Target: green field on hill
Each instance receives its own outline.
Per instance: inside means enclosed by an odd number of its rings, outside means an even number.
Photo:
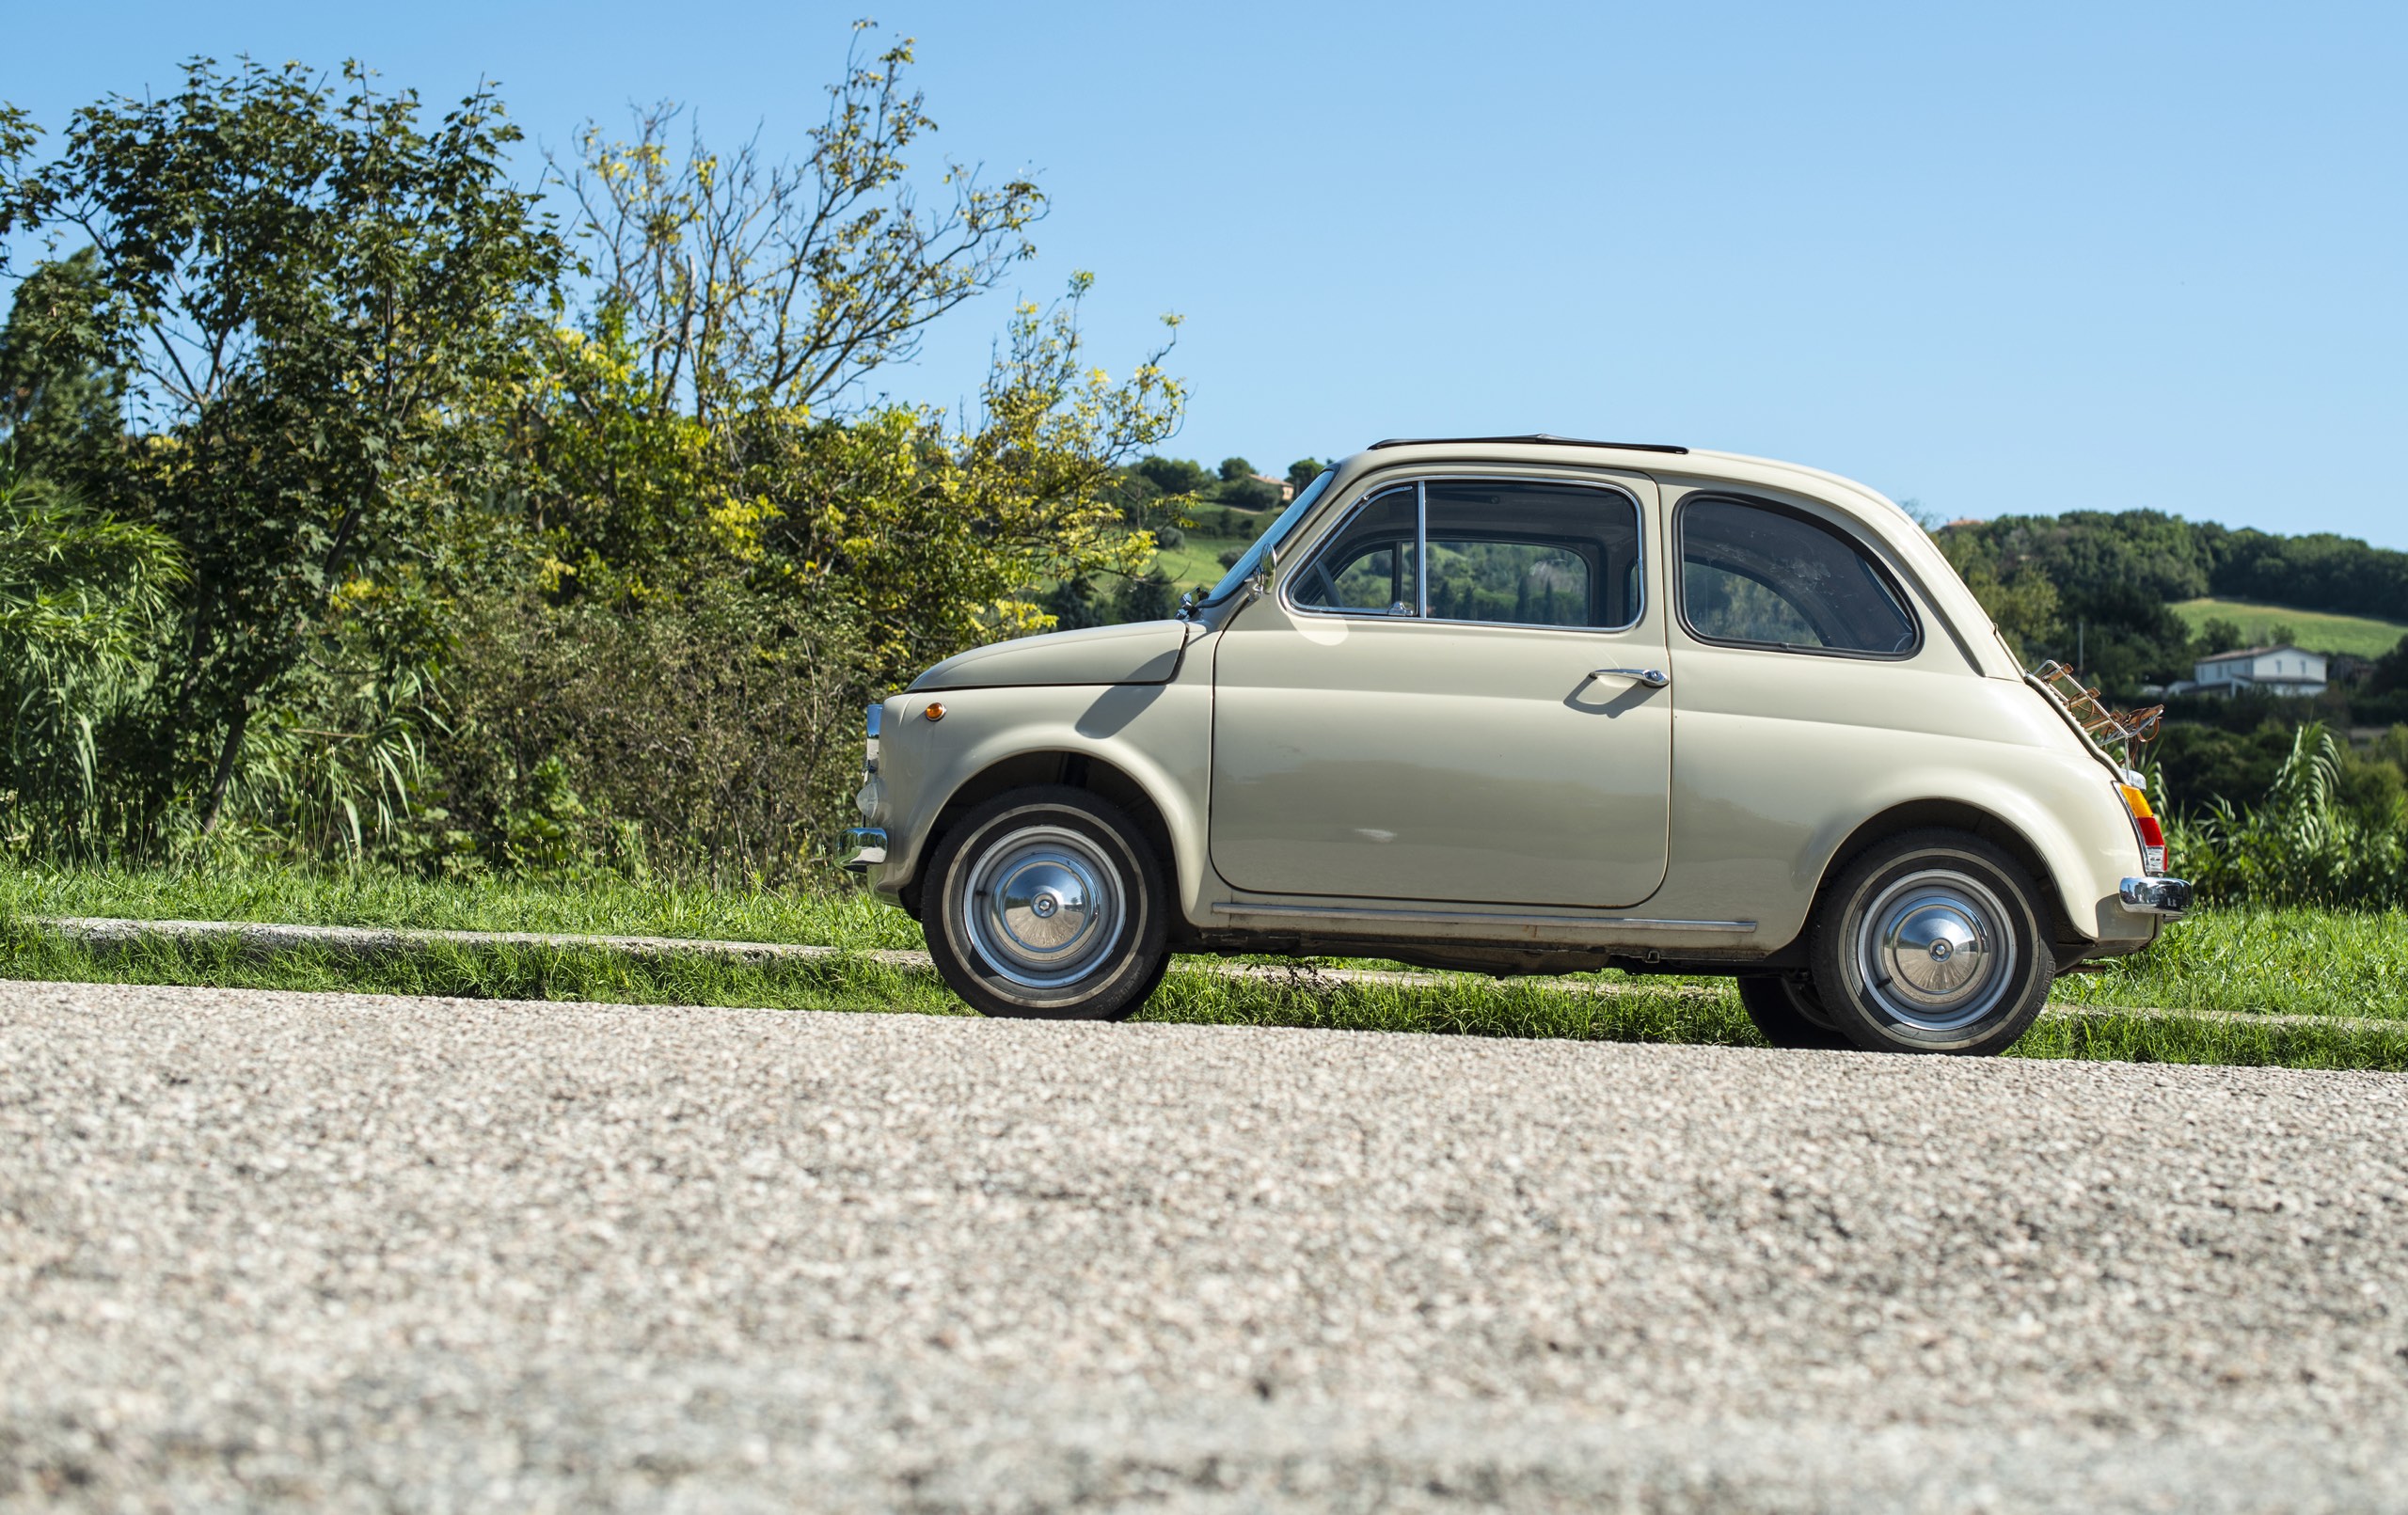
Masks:
[[[1201,591],[1218,582],[1227,571],[1220,557],[1231,549],[1243,550],[1277,515],[1277,512],[1259,513],[1213,505],[1198,505],[1189,516],[1196,525],[1184,530],[1184,541],[1179,547],[1163,549],[1156,561],[1179,590]]]
[[[2298,645],[2312,651],[2375,657],[2392,650],[2408,632],[2408,624],[2232,599],[2200,598],[2177,603],[2173,607],[2195,635],[2210,619],[2232,622],[2242,628],[2244,644],[2255,645],[2267,643],[2275,625],[2288,625]]]

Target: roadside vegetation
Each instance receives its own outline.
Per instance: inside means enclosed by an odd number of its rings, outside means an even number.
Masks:
[[[386,870],[219,865],[194,869],[0,868],[0,977],[873,1012],[966,1013],[932,974],[862,955],[920,946],[917,927],[899,911],[864,894],[641,882],[608,874],[441,880]],[[2289,907],[2210,909],[2172,928],[2148,954],[2059,980],[2052,1016],[2026,1036],[2018,1055],[2300,1066],[2408,1068],[2408,913]],[[1348,981],[1328,971],[1400,965],[1326,960],[1255,964],[1259,973],[1228,974],[1212,959],[1180,959],[1140,1020],[1748,1046],[1761,1045],[1726,981],[1604,973],[1512,982],[1445,973],[1413,984]],[[595,944],[431,943],[372,956],[329,947],[251,954],[230,942],[146,938],[129,945],[95,947],[42,924],[63,916],[220,921],[798,943],[842,949],[828,957],[753,963],[711,955],[628,955]]]

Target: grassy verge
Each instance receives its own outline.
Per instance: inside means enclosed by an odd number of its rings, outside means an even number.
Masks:
[[[190,942],[152,939],[103,952],[24,923],[0,923],[0,978],[537,1000],[956,1015],[968,1013],[931,974],[851,956],[752,964],[710,957],[638,958],[596,948],[441,943],[418,952],[371,957],[316,948],[250,955],[230,941]],[[1434,985],[1359,984],[1302,975],[1292,979],[1233,978],[1185,966],[1171,974],[1138,1019],[1158,1022],[1744,1047],[1763,1045],[1733,995],[1638,981],[1612,994],[1583,993],[1560,984],[1460,977]],[[2408,1034],[2358,1026],[2125,1015],[2104,1011],[2042,1020],[2012,1054],[2036,1058],[2408,1070]]]
[[[2104,972],[2070,975],[2058,981],[2055,1002],[2094,1006],[2151,1006],[2176,1010],[2345,1017],[2408,1021],[2408,913],[2290,908],[2268,910],[2207,910],[2174,925],[2147,953],[2110,964]]]
[[[337,870],[233,866],[177,869],[0,868],[0,916],[99,916],[438,929],[644,936],[829,945],[853,949],[921,947],[919,929],[907,916],[861,891],[806,892],[738,888],[722,890],[633,881],[618,876],[438,879],[372,869]]]
[[[325,949],[248,955],[234,944],[150,941],[100,951],[26,923],[26,916],[76,915],[645,936],[809,943],[851,949],[919,947],[916,924],[865,894],[684,888],[615,878],[434,880],[380,872],[230,868],[175,870],[0,869],[0,977],[578,1001],[958,1014],[965,1010],[931,975],[849,958],[753,965],[699,957],[641,960],[595,948],[446,944],[371,960]],[[2178,926],[2143,956],[2060,981],[2055,1002],[2090,1013],[2042,1021],[2017,1049],[2023,1056],[2333,1067],[2408,1067],[2408,915],[2296,910],[2203,913]],[[1428,986],[1229,978],[1206,972],[1202,959],[1184,961],[1141,1016],[1150,1020],[1599,1040],[1759,1045],[1724,981],[1584,975],[1618,989],[1605,996],[1560,983],[1453,976]],[[2400,1021],[2403,1031],[2228,1019],[2266,1014]],[[2115,1014],[2132,1007],[2208,1014],[2149,1017]]]

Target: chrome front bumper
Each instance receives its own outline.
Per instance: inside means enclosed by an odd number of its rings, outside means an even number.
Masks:
[[[886,831],[879,828],[851,828],[845,834],[845,845],[848,855],[843,865],[848,872],[866,873],[872,866],[884,862],[889,840]]]
[[[2192,907],[2194,888],[2188,881],[2167,877],[2128,877],[2121,880],[2119,893],[2121,904],[2126,909],[2138,913],[2167,917],[2181,916]]]

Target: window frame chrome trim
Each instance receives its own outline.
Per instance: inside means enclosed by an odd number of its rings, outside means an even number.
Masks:
[[[1671,620],[1693,642],[1708,647],[1812,656],[1895,663],[1910,661],[1925,651],[1929,639],[1916,600],[1885,553],[1875,549],[1863,536],[1812,512],[1789,504],[1732,490],[1703,488],[1689,491],[1667,507],[1669,593],[1672,611]],[[1757,509],[1796,520],[1837,537],[1874,567],[1914,629],[1914,642],[1905,650],[1888,653],[1708,637],[1692,626],[1687,614],[1684,544],[1687,514],[1693,504],[1717,501]]]
[[[1648,560],[1645,506],[1634,491],[1616,481],[1563,478],[1552,475],[1474,472],[1431,472],[1385,479],[1360,495],[1298,555],[1298,571],[1280,575],[1278,604],[1291,616],[1329,619],[1365,619],[1393,623],[1617,636],[1636,631],[1645,623],[1650,607],[1646,571]],[[1633,509],[1638,574],[1637,592],[1631,620],[1614,627],[1441,618],[1429,615],[1427,485],[1431,482],[1552,483],[1618,495]],[[1413,614],[1400,616],[1392,611],[1299,606],[1291,596],[1293,579],[1374,499],[1410,482],[1417,497],[1417,609]]]

